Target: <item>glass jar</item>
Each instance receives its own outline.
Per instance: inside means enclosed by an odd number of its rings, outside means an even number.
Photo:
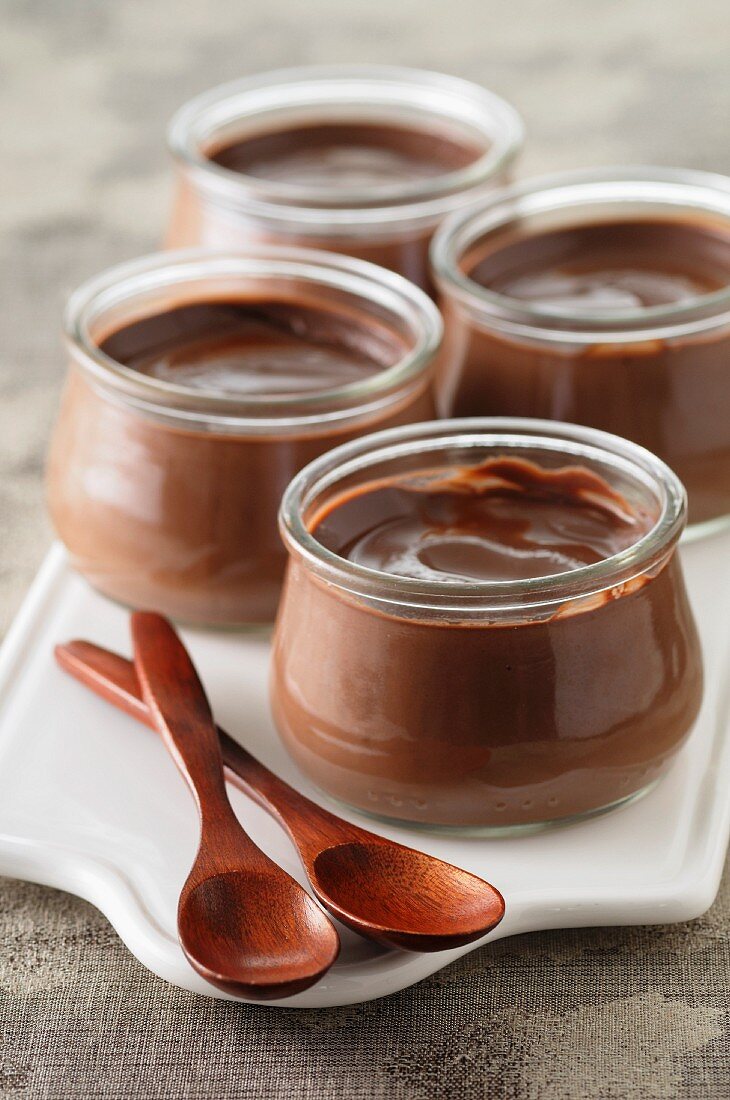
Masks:
[[[437,401],[442,416],[507,415],[544,417],[584,424],[624,436],[654,452],[676,471],[688,490],[690,524],[716,527],[730,516],[730,386],[727,379],[730,354],[730,179],[701,172],[647,168],[629,168],[568,173],[514,187],[443,225],[432,245],[432,267],[447,328]],[[521,300],[478,283],[473,275],[488,256],[498,259],[516,242],[526,242],[520,276],[542,261],[537,250],[562,233],[594,232],[611,231],[620,282],[622,241],[650,232],[675,235],[668,264],[702,278],[719,274],[725,284],[710,292],[655,306],[609,308],[559,301]]]
[[[560,423],[496,418],[442,421],[382,432],[331,451],[300,472],[284,494],[279,522],[290,558],[275,634],[271,686],[274,718],[287,749],[313,782],[340,801],[384,819],[482,830],[516,830],[571,820],[614,807],[645,792],[665,772],[691,728],[701,700],[702,676],[699,644],[675,547],[685,522],[685,492],[675,475],[657,458],[632,443],[594,430]],[[646,534],[617,554],[567,572],[518,580],[480,581],[413,579],[372,569],[329,550],[312,533],[313,516],[344,491],[410,471],[475,464],[494,456],[526,459],[547,469],[583,467],[598,474],[633,507],[648,512]]]
[[[48,463],[48,497],[52,521],[76,568],[101,592],[127,605],[154,609],[187,623],[235,625],[273,621],[286,559],[277,531],[277,511],[284,488],[299,469],[331,447],[377,428],[417,421],[433,414],[432,373],[442,331],[437,308],[421,291],[394,274],[357,260],[309,251],[259,247],[245,254],[193,251],[155,255],[116,267],[85,284],[71,297],[64,322],[70,369]],[[240,393],[195,388],[144,374],[109,357],[100,347],[110,335],[141,319],[154,318],[177,306],[222,302],[313,303],[323,316],[342,316],[347,326],[392,333],[399,349],[397,361],[363,379],[304,393]]]
[[[489,91],[458,78],[408,68],[342,65],[305,67],[275,71],[213,89],[185,105],[170,123],[169,146],[177,164],[178,188],[167,240],[169,247],[196,245],[229,248],[264,242],[310,246],[353,255],[396,271],[423,287],[428,287],[428,244],[436,226],[448,214],[508,179],[510,168],[523,143],[523,124],[514,109]],[[462,147],[463,157],[424,178],[400,179],[392,169],[382,180],[353,177],[302,181],[302,172],[286,178],[266,178],[226,167],[212,159],[232,143],[321,126],[369,129],[372,141],[373,128],[396,134],[395,149],[414,134],[426,149]]]

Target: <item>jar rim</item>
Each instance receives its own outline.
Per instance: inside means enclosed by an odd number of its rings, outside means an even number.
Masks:
[[[278,226],[330,236],[348,232],[371,232],[378,226],[407,223],[435,222],[474,198],[474,189],[488,184],[514,160],[523,145],[524,125],[517,111],[497,94],[462,78],[427,70],[395,66],[338,64],[305,66],[274,70],[212,88],[181,106],[168,127],[168,148],[201,192],[234,209]],[[335,106],[338,118],[347,118],[345,107],[370,106],[389,111],[409,108],[427,119],[437,117],[462,123],[489,141],[484,153],[466,166],[415,182],[371,187],[358,192],[263,180],[227,168],[212,161],[202,149],[220,128],[248,118],[279,117],[287,107],[301,109],[307,105],[323,109]]]
[[[220,431],[266,430],[318,426],[368,415],[399,397],[412,385],[418,385],[431,366],[441,342],[443,327],[439,310],[424,292],[398,274],[365,261],[316,250],[272,245],[227,252],[198,248],[156,253],[112,267],[85,282],[70,296],[64,315],[64,335],[75,361],[98,383],[115,391],[122,399],[143,410],[182,422],[206,423]],[[114,360],[103,352],[91,334],[92,322],[112,308],[143,301],[145,294],[209,280],[239,282],[251,277],[281,278],[283,286],[297,279],[316,287],[345,292],[368,308],[380,308],[392,317],[406,320],[414,343],[402,358],[365,379],[303,394],[232,394],[224,391],[208,392],[145,375]]]
[[[681,336],[713,328],[730,320],[730,286],[677,303],[619,311],[579,310],[527,303],[481,286],[462,271],[459,262],[469,248],[485,237],[522,216],[585,209],[596,203],[619,208],[621,203],[661,206],[669,210],[720,215],[730,221],[730,177],[703,171],[637,165],[595,169],[582,169],[542,176],[503,189],[467,210],[452,215],[438,228],[430,247],[431,272],[441,293],[454,300],[478,321],[515,335],[568,344],[619,343]]]
[[[336,447],[307,465],[295,476],[284,493],[279,514],[280,533],[290,553],[298,554],[324,581],[356,595],[384,603],[465,614],[489,610],[506,615],[529,606],[553,606],[623,584],[662,562],[673,549],[686,523],[687,495],[677,475],[651,452],[623,438],[596,429],[561,422],[521,418],[485,417],[434,421],[383,430]],[[632,545],[607,558],[567,572],[517,580],[457,581],[407,578],[349,561],[326,547],[310,532],[304,516],[319,494],[347,476],[384,461],[419,452],[432,456],[436,451],[457,447],[483,448],[494,445],[502,455],[512,449],[562,450],[571,463],[583,457],[602,461],[645,484],[649,481],[658,490],[661,508],[654,525]]]

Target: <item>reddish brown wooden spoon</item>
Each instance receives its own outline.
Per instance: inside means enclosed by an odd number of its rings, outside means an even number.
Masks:
[[[307,876],[317,897],[332,914],[360,934],[390,946],[419,951],[435,951],[459,946],[481,938],[499,923],[504,913],[504,900],[498,891],[484,880],[433,857],[393,842],[343,820],[307,799],[267,769],[219,727],[220,742],[228,779],[267,810],[287,831],[298,850]],[[155,728],[142,696],[133,665],[124,658],[89,642],[74,641],[56,648],[56,659],[64,670],[133,717]]]
[[[300,885],[262,852],[243,830],[228,800],[217,731],[205,692],[184,646],[166,619],[156,613],[136,612],[131,620],[137,678],[151,719],[191,789],[198,807],[201,825],[199,849],[179,899],[178,930],[181,945],[192,966],[217,987],[236,994],[261,999],[287,996],[310,986],[322,976],[338,956],[339,940],[331,921]]]

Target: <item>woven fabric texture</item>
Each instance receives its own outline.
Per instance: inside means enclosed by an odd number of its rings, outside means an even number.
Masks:
[[[514,102],[527,119],[528,143],[522,174],[615,162],[680,164],[730,173],[728,45],[730,10],[725,0],[632,0],[632,4],[545,0],[397,0],[206,0],[206,4],[127,0],[4,0],[0,39],[3,140],[0,227],[2,310],[0,314],[0,632],[7,627],[51,539],[42,501],[42,460],[64,373],[58,320],[65,296],[82,280],[112,263],[152,250],[159,243],[169,200],[170,169],[164,147],[165,123],[178,104],[204,87],[256,70],[319,60],[401,63],[448,71],[488,84]],[[143,970],[99,913],[76,898],[38,886],[0,879],[0,1099],[311,1098],[315,1100],[472,1100],[728,1100],[730,1096],[730,887],[727,876],[721,896],[707,915],[689,925],[548,932],[496,942],[403,993],[355,1008],[298,1012],[216,1002],[173,989]]]

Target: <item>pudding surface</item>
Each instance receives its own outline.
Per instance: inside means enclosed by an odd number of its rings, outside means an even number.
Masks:
[[[210,153],[208,158],[220,166],[257,179],[290,183],[313,188],[336,187],[345,192],[371,187],[412,182],[417,183],[467,166],[484,153],[483,149],[452,137],[409,128],[356,122],[346,123],[323,122],[290,129],[273,131],[241,139]]]
[[[730,286],[730,237],[687,222],[649,220],[589,224],[537,234],[525,234],[501,246],[497,234],[485,255],[467,270],[470,278],[479,285],[526,304],[580,312],[633,310],[681,303]]]
[[[491,458],[478,465],[430,469],[366,484],[329,502],[314,521],[314,534],[325,547],[362,566],[392,574],[424,580],[501,581],[555,575],[600,561],[635,543],[654,523],[653,517],[637,513],[599,476],[580,466],[547,471],[531,462],[510,458]]]
[[[159,380],[194,389],[234,395],[293,395],[326,390],[336,386],[363,381],[396,362],[407,349],[394,332],[376,324],[367,327],[347,315],[289,302],[232,300],[184,305],[132,323],[105,338],[99,348],[114,361]]]

